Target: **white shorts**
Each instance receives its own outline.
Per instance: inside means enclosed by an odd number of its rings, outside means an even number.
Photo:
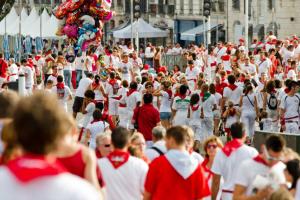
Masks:
[[[119,103],[118,101],[112,98],[109,98],[108,111],[110,116],[111,115],[118,115],[118,111]]]

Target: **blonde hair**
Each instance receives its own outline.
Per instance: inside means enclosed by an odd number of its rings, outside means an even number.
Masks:
[[[270,200],[294,200],[294,198],[292,194],[286,189],[282,188],[279,189],[272,194],[269,199]]]
[[[130,138],[130,143],[132,143],[136,140],[141,138],[144,139],[144,136],[139,132],[135,132]]]
[[[218,137],[214,136],[211,136],[205,140],[203,146],[204,150],[206,154],[206,156],[208,156],[207,154],[207,150],[208,144],[212,142],[216,142],[218,147],[221,148],[223,148],[223,144],[222,142]]]

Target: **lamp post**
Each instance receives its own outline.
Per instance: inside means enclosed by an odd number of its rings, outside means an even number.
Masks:
[[[134,17],[133,4],[133,0],[131,0],[130,4],[131,2],[131,10],[130,8],[131,12],[131,42],[133,45],[133,23]]]
[[[250,1],[246,0],[244,1],[245,5],[244,7],[245,9],[245,47],[247,51],[248,49],[248,26],[249,28],[248,21],[248,17],[249,19],[248,14],[248,6],[249,8],[248,2]]]

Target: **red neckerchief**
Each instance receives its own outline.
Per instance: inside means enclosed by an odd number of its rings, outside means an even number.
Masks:
[[[245,81],[245,77],[241,76],[240,80],[238,81],[243,82]]]
[[[52,76],[57,78],[58,77],[58,73],[54,74],[53,72],[52,75]]]
[[[196,106],[194,105],[189,106],[191,107],[192,111],[194,111],[198,110],[199,106],[199,104],[196,104]]]
[[[236,113],[236,109],[234,107],[232,112],[230,109],[229,114],[230,116],[234,116]]]
[[[32,58],[28,58],[27,63],[28,66],[32,68],[34,67],[34,64]]]
[[[262,155],[258,155],[252,159],[257,162],[266,166],[268,166],[268,163],[260,156]]]
[[[203,169],[207,174],[208,172],[208,175],[206,179],[207,179],[208,182],[210,179],[214,174],[207,166],[207,165],[209,161],[208,157],[207,159],[206,157],[205,159],[202,163],[201,165]]]
[[[233,140],[227,143],[226,144],[222,149],[223,153],[228,157],[232,154],[231,153],[235,151],[243,145],[243,142],[239,139],[233,139]]]
[[[133,93],[137,91],[136,89],[130,89],[127,93],[127,97],[128,97]]]
[[[183,94],[183,95],[179,93],[178,95],[181,99],[185,99],[186,98],[186,94]]]
[[[104,50],[106,55],[109,56],[111,55],[111,52],[110,54],[108,49],[106,49]]]
[[[284,92],[287,94],[291,91],[287,88],[285,88]]]
[[[62,81],[61,83],[57,83],[56,87],[58,88],[56,89],[64,89],[64,83]]]
[[[169,96],[169,100],[172,99],[172,90],[169,89],[165,91],[167,92]]]
[[[95,149],[95,153],[97,158],[98,159],[102,158],[102,156],[99,150],[97,149]]]
[[[39,60],[41,57],[41,55],[37,55],[33,58],[37,61],[39,61]]]
[[[131,155],[127,152],[122,151],[118,150],[114,150],[114,151],[110,153],[107,157],[108,159],[115,169],[119,168],[121,166],[127,162],[130,156]]]
[[[233,92],[237,87],[239,87],[234,84],[229,84],[227,87],[231,89]]]
[[[92,85],[93,90],[94,89],[98,87],[100,84],[100,83],[93,82]]]
[[[56,160],[52,163],[46,160],[45,156],[39,155],[25,155],[9,162],[7,166],[11,173],[20,181],[24,183],[27,183],[35,179],[44,177],[49,176],[55,176],[66,172],[66,171],[61,164],[57,161]]]
[[[229,61],[230,59],[230,55],[226,54],[228,55],[225,55],[221,56],[221,59],[224,61]]]
[[[110,85],[113,86],[117,83],[117,80],[115,79],[110,79],[109,82]]]

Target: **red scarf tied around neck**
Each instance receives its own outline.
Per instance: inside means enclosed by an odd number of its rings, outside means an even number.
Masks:
[[[122,151],[118,150],[114,150],[114,151],[110,153],[107,157],[108,159],[115,169],[116,169],[120,167],[127,162],[130,156],[131,155],[127,152]]]
[[[133,93],[138,90],[134,89],[130,89],[127,93],[127,97],[128,97]]]
[[[241,140],[237,139],[233,139],[233,140],[227,143],[222,149],[223,153],[228,157],[235,151],[243,145],[243,142]]]
[[[266,166],[268,166],[267,162],[263,159],[261,155],[258,155],[252,159],[257,162]]]
[[[229,84],[228,87],[229,88],[233,91],[238,87],[237,85],[233,84]]]
[[[48,176],[55,176],[66,172],[66,171],[63,167],[58,161],[54,160],[53,162],[49,162],[43,155],[25,155],[9,162],[7,166],[10,171],[17,179],[23,183],[27,183],[38,178],[40,178]]]
[[[56,89],[64,89],[64,83],[62,81],[61,83],[57,83],[56,87],[58,88]]]
[[[197,104],[189,106],[191,107],[192,111],[194,111],[198,110],[199,106],[199,104]]]

